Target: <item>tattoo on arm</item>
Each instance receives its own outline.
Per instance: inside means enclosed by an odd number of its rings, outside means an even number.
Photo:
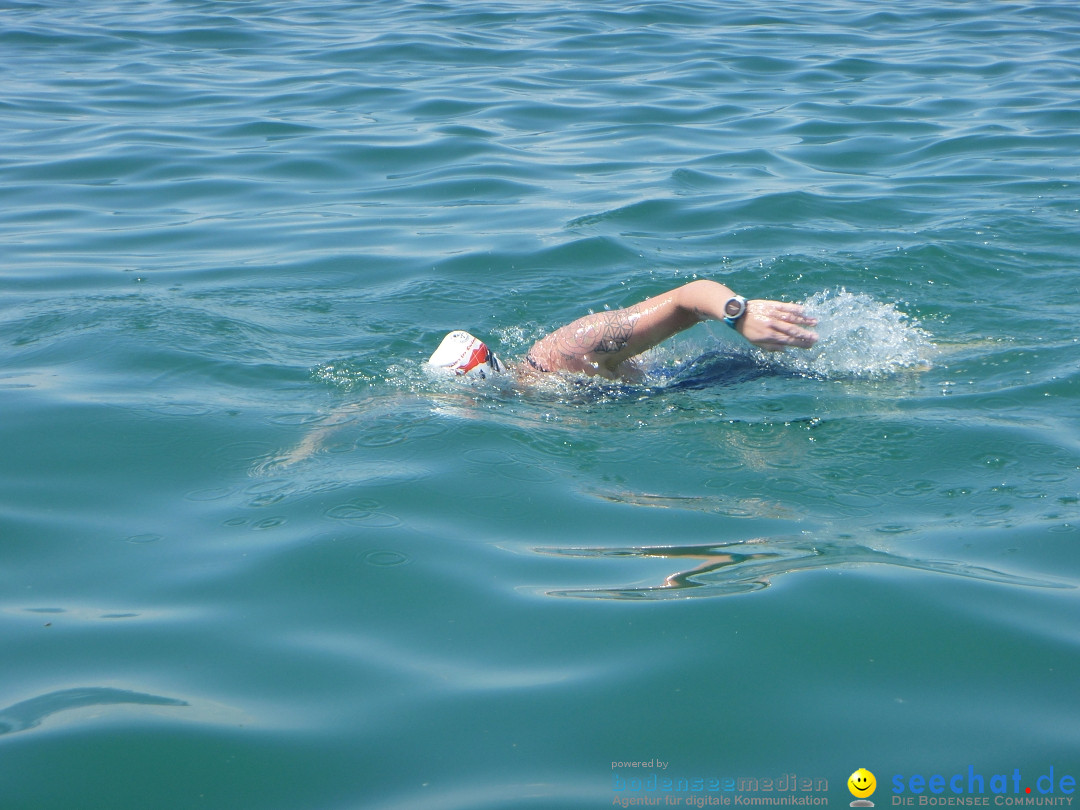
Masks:
[[[613,353],[621,351],[627,345],[634,331],[634,322],[625,310],[602,313],[602,322],[600,339],[596,346],[596,351],[606,353]]]
[[[635,322],[625,309],[595,314],[589,317],[575,328],[566,329],[560,337],[558,352],[564,356],[580,358],[589,353],[617,353],[625,348],[633,334]]]

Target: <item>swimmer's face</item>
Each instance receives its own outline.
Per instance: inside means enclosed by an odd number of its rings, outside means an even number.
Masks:
[[[848,786],[851,794],[859,798],[865,798],[873,794],[876,788],[876,780],[873,774],[864,768],[860,768],[849,777]]]

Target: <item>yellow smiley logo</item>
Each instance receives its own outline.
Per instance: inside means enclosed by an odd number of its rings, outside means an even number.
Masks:
[[[848,785],[849,790],[856,798],[866,798],[873,794],[876,788],[876,780],[873,774],[864,768],[860,768],[849,776]]]

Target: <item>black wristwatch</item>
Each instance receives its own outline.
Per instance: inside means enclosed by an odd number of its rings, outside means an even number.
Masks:
[[[739,295],[735,295],[728,299],[724,306],[724,321],[730,328],[735,328],[738,320],[746,314],[747,302],[745,298]]]

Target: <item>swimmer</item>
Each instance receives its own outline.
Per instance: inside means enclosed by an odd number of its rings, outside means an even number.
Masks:
[[[790,348],[810,348],[817,342],[817,334],[806,328],[816,325],[817,320],[806,315],[801,305],[765,299],[747,300],[720,283],[709,280],[697,280],[648,299],[631,307],[584,316],[542,338],[531,347],[518,371],[525,373],[542,374],[562,371],[600,377],[611,380],[640,377],[640,370],[634,361],[636,357],[676,334],[702,321],[722,320],[749,342],[766,351],[777,352]],[[428,362],[431,366],[450,370],[460,375],[473,374],[483,377],[504,371],[506,367],[483,342],[463,330],[449,333]]]
[[[818,322],[805,314],[801,305],[762,299],[747,300],[720,283],[699,279],[627,308],[588,315],[558,329],[533,344],[522,363],[509,368],[483,342],[463,330],[449,333],[427,363],[434,370],[473,377],[486,377],[514,370],[522,380],[555,372],[570,372],[609,379],[640,380],[643,374],[634,361],[637,356],[701,321],[722,320],[750,343],[766,351],[782,351],[790,347],[811,348],[819,337],[808,329]],[[356,418],[357,408],[350,405],[322,420],[297,447],[261,466],[275,470],[303,461],[319,451],[328,435]]]

